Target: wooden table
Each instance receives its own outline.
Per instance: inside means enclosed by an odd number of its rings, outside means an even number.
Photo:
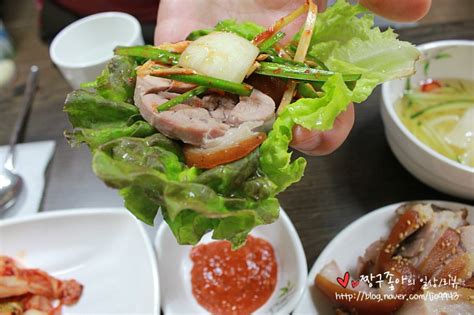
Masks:
[[[279,196],[281,203],[293,221],[303,242],[309,268],[321,251],[335,235],[351,222],[368,212],[385,205],[406,200],[427,199],[461,200],[439,193],[421,183],[405,170],[394,157],[387,144],[379,111],[380,101],[380,88],[367,101],[356,106],[356,123],[348,140],[338,151],[328,157],[309,157],[306,172],[302,181],[294,185]],[[70,89],[57,70],[50,62],[46,48],[35,39],[36,34],[27,28],[17,24],[12,32],[17,44],[18,54],[16,60],[19,68],[20,82],[24,81],[29,65],[35,63],[41,67],[40,88],[26,132],[25,142],[52,139],[56,140],[57,146],[56,152],[47,173],[47,184],[41,210],[46,211],[64,208],[114,206],[122,206],[122,201],[116,190],[109,189],[93,174],[90,167],[91,159],[87,148],[71,149],[64,139],[62,133],[69,125],[66,117],[62,110],[64,99]],[[428,25],[399,31],[401,38],[417,44],[435,40],[448,39],[474,39],[474,20],[440,25]],[[6,144],[9,132],[18,111],[17,107],[21,97],[16,97],[10,102],[0,104],[1,121],[0,136],[0,144]]]

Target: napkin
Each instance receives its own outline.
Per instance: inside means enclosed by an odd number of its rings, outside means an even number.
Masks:
[[[3,213],[0,213],[0,220],[5,218],[26,216],[34,214],[39,210],[43,194],[45,183],[45,171],[54,153],[55,145],[55,141],[40,141],[42,142],[25,143],[16,145],[15,150],[15,159],[14,163],[15,171],[23,178],[23,188],[15,205]],[[0,163],[3,163],[6,154],[9,146],[0,146]]]

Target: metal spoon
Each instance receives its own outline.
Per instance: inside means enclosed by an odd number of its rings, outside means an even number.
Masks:
[[[35,65],[30,67],[30,72],[28,77],[24,94],[24,98],[20,115],[15,123],[12,135],[11,136],[9,144],[9,148],[3,165],[0,169],[0,213],[1,213],[12,207],[16,202],[23,186],[23,180],[16,172],[14,166],[14,149],[19,137],[19,135],[23,128],[35,96],[37,84],[39,68]]]

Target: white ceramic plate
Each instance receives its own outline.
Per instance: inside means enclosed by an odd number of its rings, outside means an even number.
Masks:
[[[295,308],[305,289],[307,274],[307,267],[305,255],[298,235],[293,225],[285,212],[281,208],[279,220],[272,224],[258,227],[253,230],[251,235],[263,238],[271,243],[275,251],[278,265],[278,279],[275,291],[270,298],[255,314],[266,314],[271,313],[288,314]],[[173,314],[208,314],[206,310],[200,306],[192,295],[190,273],[192,266],[192,262],[189,257],[192,246],[179,246],[167,224],[161,224],[156,237],[155,244],[160,272],[161,287],[166,289],[161,290],[162,296],[163,310],[166,315]],[[211,236],[209,232],[200,243],[206,243],[211,241]]]
[[[155,256],[151,244],[139,222],[127,211],[121,208],[97,208],[95,209],[75,209],[42,213],[32,217],[12,219],[0,221],[0,254],[16,258],[24,267],[39,268],[61,279],[75,279],[84,285],[83,294],[77,305],[63,308],[63,314],[158,314],[160,309],[158,273]]]
[[[353,275],[355,269],[358,257],[364,254],[366,248],[374,242],[382,237],[386,237],[390,231],[395,217],[395,211],[398,207],[407,202],[403,202],[383,207],[367,214],[350,224],[333,239],[320,255],[310,271],[307,283],[307,289],[294,314],[320,314],[325,315],[334,313],[333,308],[326,298],[314,285],[314,280],[318,272],[327,264],[333,260],[337,262],[342,271],[348,271]],[[457,203],[441,201],[420,201],[422,202],[433,203],[450,209],[457,210],[463,208],[467,208],[469,212],[468,220],[471,224],[474,223],[474,207],[467,205]]]

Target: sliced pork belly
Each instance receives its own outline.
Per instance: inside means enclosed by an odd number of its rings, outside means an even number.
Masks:
[[[417,300],[406,301],[403,307],[395,314],[400,315],[412,315],[414,314],[419,315],[462,314],[474,314],[474,305],[472,302],[472,298],[474,295],[474,290],[463,288],[458,288],[457,290],[450,288],[432,288],[423,292],[424,298]],[[457,299],[453,298],[456,293],[460,297]],[[430,294],[433,297],[439,297],[437,298],[429,298]]]

